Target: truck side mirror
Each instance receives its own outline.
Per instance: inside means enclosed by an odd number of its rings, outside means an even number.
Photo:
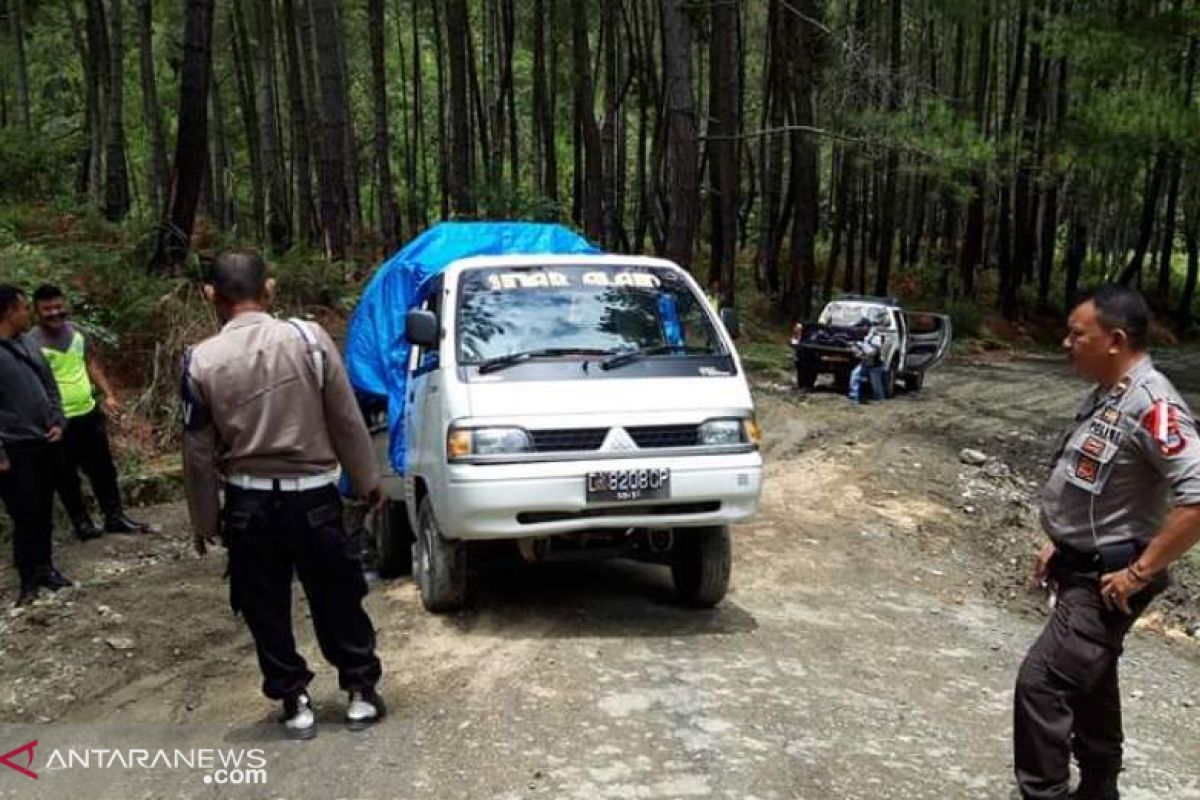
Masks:
[[[407,340],[412,344],[423,347],[434,347],[439,343],[440,335],[440,329],[438,319],[433,312],[426,310],[412,310],[407,313],[405,323],[405,331]]]
[[[730,336],[735,339],[740,337],[740,326],[736,309],[729,307],[720,309],[719,316],[723,325]]]

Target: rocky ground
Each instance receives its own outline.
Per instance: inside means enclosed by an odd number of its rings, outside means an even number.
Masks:
[[[1045,598],[1023,587],[1030,557],[1040,541],[1034,503],[1052,444],[1085,389],[1056,359],[995,357],[952,361],[933,375],[923,393],[860,408],[825,389],[799,395],[783,376],[759,376],[756,388],[768,467],[761,515],[735,532],[734,588],[721,608],[697,613],[673,605],[667,574],[660,568],[622,562],[483,567],[473,609],[447,619],[424,614],[409,580],[376,583],[367,604],[379,630],[392,715],[382,727],[355,737],[336,724],[342,700],[324,666],[314,687],[325,727],[315,743],[283,743],[269,724],[274,710],[258,693],[253,648],[226,601],[220,556],[194,557],[181,505],[143,508],[164,532],[60,544],[60,563],[81,584],[22,611],[0,613],[0,752],[35,737],[47,748],[105,733],[106,743],[145,747],[157,740],[264,746],[271,777],[266,789],[217,789],[189,775],[75,771],[43,773],[38,783],[0,768],[0,796],[191,797],[449,797],[1006,798],[1010,795],[1009,710],[1014,673],[1045,612]],[[1199,800],[1200,572],[1189,566],[1131,639],[1124,667],[1129,764],[1124,798]],[[1200,406],[1200,359],[1174,353],[1162,362],[1195,406]],[[296,621],[302,648],[319,665],[301,598]],[[11,576],[4,576],[0,597],[12,595]]]

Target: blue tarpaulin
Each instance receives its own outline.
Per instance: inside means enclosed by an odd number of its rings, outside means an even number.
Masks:
[[[560,225],[510,222],[445,222],[434,226],[410,242],[380,267],[364,291],[350,324],[347,342],[346,363],[352,384],[359,393],[387,397],[390,436],[389,453],[392,465],[399,474],[405,470],[403,414],[410,345],[405,337],[405,315],[422,302],[430,280],[456,260],[475,256],[504,255],[594,254],[600,251],[583,237]]]

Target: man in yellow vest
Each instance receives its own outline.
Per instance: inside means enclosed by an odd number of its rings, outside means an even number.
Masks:
[[[106,429],[105,414],[114,415],[120,411],[120,404],[92,349],[80,331],[69,322],[69,312],[63,292],[57,286],[43,285],[36,290],[33,296],[38,325],[31,334],[51,368],[62,398],[62,404],[67,423],[62,442],[62,463],[57,475],[56,488],[71,519],[77,537],[86,540],[103,534],[93,523],[84,502],[79,471],[87,475],[104,518],[104,531],[122,533],[145,532],[148,526],[125,516],[118,486],[117,476]],[[99,388],[103,396],[103,410],[98,406],[93,386]]]

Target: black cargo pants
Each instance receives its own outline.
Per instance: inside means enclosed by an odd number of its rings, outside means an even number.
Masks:
[[[87,414],[68,419],[60,449],[62,458],[57,475],[57,491],[73,523],[77,524],[88,516],[82,492],[81,470],[88,478],[103,516],[108,520],[122,516],[123,508],[118,486],[118,476],[110,446],[105,418],[101,410],[95,409]]]
[[[1070,756],[1073,752],[1084,773],[1115,776],[1121,768],[1123,736],[1118,670],[1118,663],[1128,631],[1153,598],[1166,587],[1166,575],[1130,598],[1131,616],[1105,607],[1097,578],[1057,570],[1053,576],[1059,585],[1055,610],[1019,669],[1014,698],[1014,766],[1018,784],[1024,800],[1068,800]]]
[[[31,585],[52,566],[52,529],[53,491],[55,472],[55,455],[50,444],[36,443],[6,443],[7,458],[10,464],[9,470],[0,474],[0,494],[13,524],[13,559],[23,587]]]
[[[358,542],[344,532],[341,497],[333,486],[300,492],[258,491],[227,487],[222,519],[229,558],[231,606],[243,615],[254,639],[263,676],[263,694],[278,700],[303,690],[314,676],[295,646],[291,615],[292,577],[297,574],[309,602],[317,640],[324,657],[339,670],[339,685],[346,690],[371,689],[381,677],[381,665],[375,653],[375,630],[361,603],[367,592]]]

